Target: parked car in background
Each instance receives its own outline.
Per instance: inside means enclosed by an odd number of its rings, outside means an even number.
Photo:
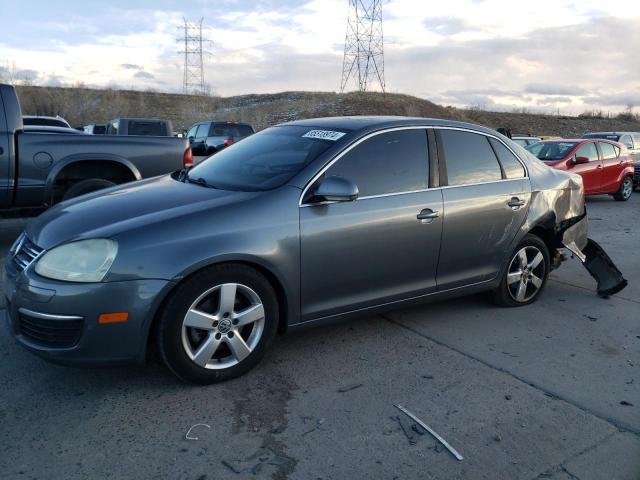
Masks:
[[[201,156],[209,156],[214,154],[220,150],[249,136],[255,133],[254,128],[249,124],[230,121],[211,121],[207,122],[200,122],[190,127],[187,133],[194,155]]]
[[[138,118],[120,118],[110,121],[107,125],[106,135],[133,136],[173,136],[172,124],[169,120]]]
[[[640,132],[587,132],[581,138],[599,138],[606,139],[618,142],[626,147],[635,165],[634,188],[640,188]]]
[[[70,124],[62,117],[60,116],[53,117],[49,116],[39,116],[25,115],[22,119],[23,125],[27,126],[28,125],[46,126],[59,127],[71,128]]]
[[[11,210],[36,207],[45,207],[73,197],[118,184],[175,171],[192,164],[191,150],[186,139],[166,138],[140,138],[97,136],[85,134],[76,130],[59,127],[35,126],[24,127],[18,98],[13,86],[0,84],[0,210]]]
[[[523,147],[526,147],[533,144],[541,141],[541,138],[536,136],[528,135],[515,134],[510,138],[517,144]]]
[[[84,134],[84,132],[76,129],[72,128],[53,126],[47,126],[32,125],[28,126],[24,126],[22,130],[26,133],[43,133],[66,134]]]
[[[107,128],[107,124],[91,124],[83,126],[83,131],[88,134],[98,135],[102,135],[106,134]]]
[[[568,171],[582,176],[586,195],[612,194],[617,201],[625,201],[629,199],[633,191],[634,164],[627,150],[622,144],[609,140],[593,139],[566,139],[541,142],[528,146],[527,150],[548,165],[556,169]]]
[[[153,340],[169,369],[182,379],[202,384],[222,381],[245,373],[259,362],[278,331],[383,308],[491,290],[498,305],[513,307],[529,305],[541,296],[559,248],[571,248],[580,256],[588,244],[582,182],[578,176],[547,168],[508,139],[485,127],[452,121],[393,117],[343,117],[299,121],[266,129],[213,156],[191,170],[121,186],[54,207],[30,223],[10,251],[5,265],[10,331],[23,347],[51,361],[80,366],[141,362]]]

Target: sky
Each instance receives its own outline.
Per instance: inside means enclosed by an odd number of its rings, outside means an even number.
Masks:
[[[38,85],[112,87],[180,93],[182,87],[183,61],[178,40],[183,19],[196,20],[204,16],[210,54],[205,56],[205,78],[213,93],[223,96],[296,90],[339,92],[348,9],[348,0],[257,0],[183,0],[98,1],[88,0],[25,1],[0,0],[0,78],[17,79]],[[521,110],[577,114],[587,110],[622,111],[631,106],[640,111],[640,2],[627,0],[535,0],[386,0],[383,4],[385,78],[388,92],[414,95],[444,105],[499,110]]]

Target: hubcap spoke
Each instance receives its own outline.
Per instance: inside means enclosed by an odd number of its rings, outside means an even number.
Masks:
[[[518,271],[516,272],[512,272],[507,275],[507,281],[508,285],[511,285],[522,280],[522,271]]]
[[[520,267],[523,269],[527,266],[528,262],[528,261],[525,249],[521,249],[518,253],[519,263],[520,261]]]
[[[204,367],[213,356],[217,350],[221,342],[221,340],[214,338],[216,337],[211,333],[198,349],[194,353],[194,362],[203,367]]]
[[[529,269],[532,270],[536,268],[543,260],[544,257],[543,256],[541,252],[538,252],[536,256],[534,258],[529,265]]]
[[[198,328],[198,329],[211,330],[212,328],[212,322],[218,318],[216,316],[200,311],[194,309],[190,309],[187,314],[184,321],[184,325],[187,327]]]
[[[517,290],[516,295],[516,300],[520,302],[524,301],[526,293],[527,287],[527,285],[526,280],[523,279],[520,283]]]
[[[228,313],[232,313],[234,309],[236,294],[237,285],[233,283],[229,283],[221,285],[220,290],[220,299],[219,306],[221,314]]]
[[[241,311],[234,314],[234,319],[237,320],[237,326],[241,327],[255,322],[264,318],[264,308],[262,304],[253,305]]]
[[[242,337],[236,332],[231,338],[227,338],[226,340],[233,354],[238,361],[241,361],[248,356],[251,352],[251,350],[246,343]]]
[[[531,283],[538,289],[541,287],[542,283],[542,279],[534,275],[532,275],[530,279]]]

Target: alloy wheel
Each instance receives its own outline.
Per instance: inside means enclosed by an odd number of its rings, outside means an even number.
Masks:
[[[626,177],[623,182],[621,192],[623,199],[627,199],[632,195],[633,191],[633,182],[631,178],[630,177]]]
[[[238,364],[251,354],[258,344],[264,331],[265,313],[263,304],[257,293],[245,285],[234,283],[225,283],[210,288],[199,296],[188,309],[182,323],[182,344],[185,352],[192,361],[199,366],[208,369],[225,369]]]
[[[526,246],[519,250],[514,256],[510,263],[507,275],[507,285],[510,296],[518,303],[525,303],[535,297],[544,283],[545,273],[545,265],[543,253],[536,247],[532,246]]]

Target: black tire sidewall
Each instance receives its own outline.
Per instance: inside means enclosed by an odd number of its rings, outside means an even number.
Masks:
[[[266,278],[254,269],[243,265],[226,264],[206,268],[185,280],[170,296],[159,318],[158,341],[159,350],[166,365],[172,372],[184,381],[201,384],[209,384],[231,379],[248,372],[261,360],[276,334],[279,314],[277,299],[274,290]],[[262,301],[265,312],[265,322],[262,336],[251,354],[239,363],[229,368],[218,370],[207,369],[194,364],[183,349],[181,337],[182,331],[182,322],[187,310],[199,295],[211,288],[222,283],[236,283],[245,285],[255,291]]]
[[[502,278],[498,287],[494,292],[494,300],[498,305],[508,307],[517,307],[529,305],[537,300],[543,292],[547,283],[550,271],[550,254],[546,245],[539,237],[528,233],[511,253],[508,258],[501,274]],[[508,288],[507,277],[509,266],[515,254],[521,249],[528,246],[532,246],[538,249],[543,255],[543,260],[545,269],[545,273],[542,284],[534,296],[526,302],[518,302],[512,298]]]
[[[117,185],[115,183],[108,180],[95,178],[96,179],[90,179],[82,180],[70,186],[64,193],[61,200],[67,200],[86,194]]]

